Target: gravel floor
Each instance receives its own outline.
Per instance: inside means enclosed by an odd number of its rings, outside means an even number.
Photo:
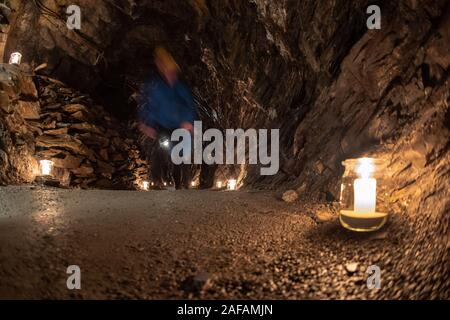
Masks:
[[[404,234],[410,232],[406,222],[394,216],[383,230],[370,234],[354,234],[341,228],[336,218],[324,223],[318,221],[315,214],[316,210],[333,212],[331,207],[282,202],[274,193],[265,192],[181,191],[154,191],[146,192],[61,190],[32,187],[2,187],[0,191],[0,298],[81,298],[85,299],[126,298],[134,299],[177,298],[323,299],[330,298],[403,298],[446,297],[448,293],[447,279],[436,288],[405,280],[403,264],[409,261]],[[68,290],[66,268],[70,265],[77,265],[81,268],[82,290]],[[366,269],[374,263],[381,268],[381,289],[368,289],[366,285]],[[392,231],[402,229],[403,233]]]

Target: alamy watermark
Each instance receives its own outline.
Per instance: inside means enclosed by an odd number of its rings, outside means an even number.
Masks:
[[[368,29],[372,30],[373,29],[381,29],[381,10],[379,6],[377,5],[370,5],[367,9],[366,13],[370,15],[367,20],[366,24]]]
[[[66,13],[68,16],[66,24],[67,24],[68,29],[73,30],[81,30],[81,8],[77,5],[71,5],[66,8]],[[370,15],[366,22],[367,28],[371,30],[376,29],[381,29],[381,8],[377,5],[371,5],[367,7],[366,13]]]
[[[81,290],[81,268],[77,265],[72,265],[67,268],[66,273],[70,275],[67,279],[66,285],[69,290]],[[367,268],[366,272],[368,275],[366,282],[367,288],[371,290],[374,289],[381,289],[381,268],[376,265],[372,265]]]
[[[366,273],[369,274],[369,275],[366,282],[368,289],[380,289],[381,287],[381,270],[379,266],[376,265],[372,265],[367,268]]]
[[[201,121],[195,121],[194,126],[193,135],[186,129],[180,129],[174,130],[171,137],[171,141],[177,143],[171,150],[171,157],[172,161],[175,165],[184,164],[243,164],[247,163],[247,158],[249,164],[261,164],[260,171],[261,175],[275,175],[279,170],[279,129],[249,129],[245,131],[242,129],[225,129],[225,138],[222,131],[212,128],[203,132]],[[168,141],[163,141],[162,145],[168,145]],[[210,143],[203,149],[204,142]]]
[[[79,266],[75,265],[72,265],[68,267],[66,273],[71,275],[67,278],[66,285],[69,290],[80,290],[81,288],[81,270]]]
[[[66,14],[68,15],[66,23],[68,29],[71,30],[80,30],[81,28],[81,8],[77,5],[71,5],[67,7]]]

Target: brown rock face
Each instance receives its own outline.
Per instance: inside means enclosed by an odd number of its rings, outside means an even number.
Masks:
[[[39,111],[40,111],[39,104],[35,102],[25,101],[21,101],[20,99],[17,103],[17,108],[20,115],[25,119],[29,120],[38,119],[40,118]]]
[[[68,149],[73,152],[81,154],[87,156],[93,156],[86,147],[85,147],[81,141],[68,135],[53,136],[49,135],[43,135],[36,138],[36,144],[38,147],[55,148],[59,148]]]
[[[71,186],[106,188],[117,188],[134,189],[146,173],[145,168],[145,161],[139,162],[139,152],[135,152],[137,147],[133,136],[126,133],[124,126],[112,118],[101,106],[95,105],[91,99],[85,95],[80,94],[69,88],[62,83],[46,77],[36,77],[39,91],[39,99],[43,105],[40,123],[34,124],[43,128],[43,133],[36,137],[36,146],[41,149],[36,156],[43,158],[51,158],[53,165],[65,174],[69,174],[71,180],[69,184]],[[104,161],[104,156],[108,157],[109,153],[114,156],[120,156],[121,161],[110,163]],[[127,144],[127,148],[121,147]]]
[[[66,153],[63,158],[51,158],[51,160],[54,164],[56,167],[68,169],[75,169],[79,168],[84,158],[77,157],[73,156],[70,154]]]
[[[145,167],[146,162],[141,159],[133,136],[125,134],[124,126],[118,123],[101,107],[93,104],[91,100],[66,87],[63,83],[50,78],[36,77],[18,78],[15,86],[4,86],[5,90],[0,91],[1,103],[1,123],[4,127],[1,143],[1,159],[0,182],[6,183],[32,182],[40,173],[38,160],[51,160],[53,164],[53,179],[46,182],[64,187],[77,186],[84,188],[94,187],[107,188],[135,189],[141,179],[145,179],[146,173]],[[34,101],[26,101],[20,100],[24,91],[32,93]],[[117,160],[111,164],[102,160],[108,160],[109,153]],[[28,79],[34,79],[38,85],[37,87]]]
[[[16,84],[11,87],[5,84],[0,84],[0,97],[1,101],[0,118],[0,184],[4,184],[26,182],[33,182],[38,166],[34,157],[35,145],[34,135],[31,127],[29,127],[23,115],[29,118],[39,118],[39,107],[25,107],[26,103],[20,100],[21,85],[22,83],[19,79]],[[18,108],[14,101],[18,102],[20,107]]]

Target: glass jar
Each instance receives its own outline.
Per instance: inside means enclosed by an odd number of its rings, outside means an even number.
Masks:
[[[389,205],[388,207],[387,178],[387,165],[386,160],[370,158],[360,158],[358,159],[349,159],[344,161],[345,171],[342,179],[340,201],[340,221],[343,227],[353,231],[364,232],[368,232],[378,230],[387,222]]]
[[[18,52],[13,52],[15,53],[12,53],[9,60],[9,64],[19,65],[21,64],[22,54]]]

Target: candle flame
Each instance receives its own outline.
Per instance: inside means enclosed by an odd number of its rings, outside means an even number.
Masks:
[[[374,168],[373,159],[369,158],[362,158],[358,160],[358,166],[356,171],[359,175],[361,178],[366,179],[370,177],[374,171]]]
[[[227,186],[228,190],[236,190],[237,185],[237,181],[234,179],[230,179],[232,180],[228,180]]]
[[[44,176],[50,175],[53,164],[53,162],[49,160],[40,160],[41,174]]]

